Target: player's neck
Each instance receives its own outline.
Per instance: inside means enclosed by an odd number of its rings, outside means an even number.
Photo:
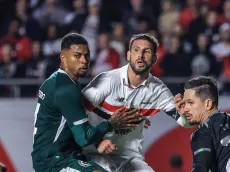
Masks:
[[[128,68],[128,75],[129,83],[134,86],[137,87],[141,84],[147,79],[149,75],[149,71],[146,72],[146,73],[139,75],[134,72],[130,66]]]
[[[211,109],[205,113],[204,112],[204,116],[203,114],[201,118],[201,123],[205,122],[208,118],[210,116],[215,113],[218,109],[215,107]]]
[[[78,78],[69,71],[67,67],[66,69],[64,66],[61,66],[60,68],[65,71],[70,78],[74,81],[76,81]]]

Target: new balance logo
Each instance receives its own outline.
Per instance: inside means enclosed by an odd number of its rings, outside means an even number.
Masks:
[[[116,100],[116,101],[121,102],[122,102],[126,99],[122,97],[118,97]]]

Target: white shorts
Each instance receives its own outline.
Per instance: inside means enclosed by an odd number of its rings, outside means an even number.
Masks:
[[[125,157],[109,154],[111,155],[99,154],[93,153],[89,153],[85,155],[90,159],[102,167],[109,172],[154,172],[154,170],[143,160],[145,159],[134,157]]]

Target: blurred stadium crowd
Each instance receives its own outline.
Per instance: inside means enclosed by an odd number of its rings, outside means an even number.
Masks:
[[[219,78],[230,78],[230,0],[123,0],[6,0],[0,0],[0,78],[46,78],[59,67],[59,58],[61,38],[67,33],[72,32],[78,32],[84,35],[89,42],[92,62],[89,74],[90,78],[101,72],[117,68],[127,63],[126,58],[126,54],[130,37],[134,34],[147,32],[157,37],[160,43],[158,51],[158,61],[152,68],[151,73],[158,77],[189,77],[201,75],[209,75]],[[221,87],[224,92],[228,91],[228,84],[222,84]]]

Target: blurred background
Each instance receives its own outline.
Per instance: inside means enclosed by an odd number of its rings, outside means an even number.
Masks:
[[[77,32],[83,34],[89,42],[92,62],[88,76],[80,80],[83,87],[95,76],[101,72],[111,70],[127,64],[126,55],[128,48],[129,40],[133,34],[142,33],[150,33],[158,39],[160,44],[157,52],[159,61],[151,68],[151,73],[163,80],[173,93],[183,92],[183,85],[189,78],[202,75],[211,76],[217,79],[220,92],[220,108],[225,111],[229,111],[230,89],[230,0],[0,0],[0,124],[0,161],[6,164],[10,172],[32,172],[32,167],[30,153],[32,149],[33,115],[36,103],[36,97],[40,84],[52,73],[58,69],[60,60],[59,58],[61,38],[69,32]],[[190,135],[193,129],[180,129],[175,122],[164,114],[160,113],[151,118],[152,127],[144,131],[146,142],[145,140],[146,161],[158,172],[186,172],[191,171],[191,155],[189,141]]]

